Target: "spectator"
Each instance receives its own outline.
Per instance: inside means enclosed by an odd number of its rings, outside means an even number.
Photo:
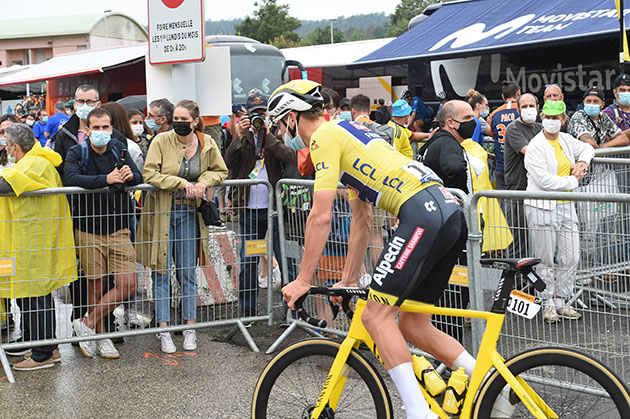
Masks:
[[[578,139],[589,144],[594,148],[603,148],[619,146],[626,146],[629,142],[628,138],[606,113],[601,112],[605,102],[604,92],[598,88],[591,88],[584,92],[583,99],[584,109],[575,112],[571,118],[569,126],[569,134]]]
[[[146,135],[146,127],[144,121],[144,114],[138,110],[131,110],[127,112],[127,113],[130,126],[133,136],[132,140],[138,145],[142,153],[143,159],[146,159],[146,157],[149,145],[149,142]]]
[[[174,107],[172,103],[165,98],[161,98],[152,101],[149,105],[148,114],[145,120],[145,123],[154,135],[170,130],[172,127]]]
[[[505,182],[508,190],[527,190],[527,172],[524,164],[525,154],[529,143],[534,136],[541,132],[542,124],[537,121],[539,108],[538,99],[533,94],[527,93],[520,96],[517,101],[517,105],[520,116],[512,123],[507,126],[505,137]],[[522,200],[508,200],[505,206],[508,223],[511,227],[514,238],[513,244],[508,249],[508,256],[516,259],[528,256],[528,235],[523,204]]]
[[[621,73],[614,81],[613,86],[613,93],[615,97],[615,101],[603,110],[603,114],[607,115],[617,126],[623,133],[626,137],[630,138],[630,74]]]
[[[62,186],[60,177],[54,166],[61,164],[61,157],[49,148],[43,148],[35,140],[31,129],[25,124],[16,123],[6,128],[7,151],[16,161],[15,167],[3,170],[0,174],[0,194],[15,193],[16,197],[1,198],[12,211],[0,212],[3,218],[0,222],[0,255],[15,257],[15,276],[0,278],[0,298],[16,298],[24,323],[24,340],[43,340],[55,338],[55,308],[53,303],[52,292],[76,279],[76,263],[70,213],[67,200],[60,195],[45,195],[36,197],[20,198],[21,193],[45,188]],[[22,361],[14,365],[14,369],[26,371],[52,367],[61,357],[56,345],[35,346],[29,355]]]
[[[127,112],[123,106],[116,102],[109,102],[102,105],[101,107],[107,110],[111,116],[112,120],[112,126],[125,137],[125,143],[129,154],[139,171],[142,172],[144,164],[144,158],[140,148],[133,139],[134,135],[128,120]]]
[[[374,121],[380,124],[386,124],[390,121],[391,117],[391,113],[389,108],[385,104],[385,99],[378,99],[378,105],[377,109],[373,113],[373,117]]]
[[[467,194],[472,194],[472,182],[464,149],[460,144],[466,139],[471,138],[476,126],[472,109],[467,103],[459,100],[448,101],[441,110],[439,120],[440,128],[420,150],[420,154],[423,158],[423,163],[434,171],[443,181],[445,186],[460,189]]]
[[[521,95],[520,87],[515,83],[509,83],[503,80],[502,87],[502,98],[506,102],[489,115],[489,123],[494,141],[494,151],[496,164],[495,168],[496,190],[504,190],[506,187],[504,176],[504,154],[505,132],[508,125],[519,117],[516,101]]]
[[[87,115],[94,109],[100,107],[99,93],[95,87],[88,84],[78,86],[75,92],[75,99],[72,101],[76,111],[54,136],[54,150],[59,153],[64,161],[59,168],[61,174],[65,173],[63,167],[68,150],[75,145],[87,141],[89,138],[87,122]],[[113,128],[112,135],[113,138],[125,144],[127,138],[121,133]]]
[[[490,127],[485,118],[487,118],[489,114],[489,110],[488,101],[486,97],[474,89],[470,89],[468,92],[468,102],[472,108],[474,113],[474,120],[476,121],[477,125],[471,139],[480,145],[484,146],[484,137],[493,135]]]
[[[240,116],[238,134],[233,140],[226,152],[226,161],[229,167],[238,169],[236,175],[238,179],[259,179],[269,181],[273,189],[279,179],[283,178],[283,167],[296,161],[296,152],[288,147],[263,124],[258,126],[252,125],[253,118],[265,118],[267,114],[267,96],[256,93],[248,96],[246,107],[247,115]],[[243,240],[241,248],[241,260],[242,266],[239,276],[239,299],[241,306],[241,315],[245,317],[257,315],[257,282],[256,278],[258,257],[245,257],[245,240],[263,240],[268,229],[268,208],[274,204],[268,201],[268,190],[264,184],[236,188],[233,194],[234,206],[240,210],[239,225]],[[278,223],[274,221],[272,235],[275,256],[278,261],[282,260]],[[295,277],[295,268],[293,263],[289,262],[288,278],[292,281]],[[295,132],[288,134],[295,136]]]
[[[350,99],[346,98],[344,98],[340,100],[339,105],[339,118],[344,120],[351,121],[352,120],[350,104]]]
[[[75,201],[77,218],[75,236],[81,263],[87,279],[88,309],[85,318],[75,318],[72,324],[75,334],[80,337],[87,337],[106,332],[106,316],[136,292],[135,251],[130,238],[131,233],[129,227],[134,203],[121,186],[133,186],[142,182],[142,176],[131,159],[122,160],[121,151],[127,146],[112,137],[113,130],[110,113],[106,109],[95,108],[88,113],[86,121],[90,140],[74,146],[68,151],[64,167],[66,186],[78,186],[88,189],[110,187],[111,193],[79,195]],[[119,354],[110,338],[96,341],[82,341],[79,345],[84,355],[90,358],[97,354],[108,359],[119,358]],[[105,292],[109,274],[114,275],[115,286]]]
[[[32,128],[33,130],[35,139],[39,141],[42,146],[46,146],[48,138],[45,134],[46,132],[46,128],[48,120],[48,115],[47,111],[42,109],[38,111],[37,116],[37,121]]]
[[[24,123],[32,129],[37,119],[36,114],[29,112],[25,117],[24,119]]]
[[[433,110],[424,103],[421,98],[417,96],[413,96],[410,90],[405,90],[401,96],[402,99],[406,100],[412,109],[412,113],[410,114],[406,125],[410,128],[413,127],[414,131],[419,132],[426,128],[428,129],[431,121],[435,115]]]
[[[573,294],[576,271],[580,255],[578,225],[575,203],[568,201],[544,200],[529,199],[524,202],[525,210],[534,256],[543,262],[535,268],[546,284],[546,288],[540,295],[545,305],[543,316],[544,320],[550,323],[558,322],[560,318],[578,319],[582,316],[566,302]],[[570,191],[578,188],[578,180],[587,174],[589,164],[594,155],[594,150],[588,143],[582,142],[567,134],[560,132],[560,128],[566,118],[566,107],[563,101],[546,101],[542,111],[542,124],[543,130],[532,139],[527,147],[524,162],[527,173],[527,191]]]
[[[70,99],[70,100],[63,104],[64,109],[64,113],[69,117],[71,117],[74,113],[74,99]]]
[[[558,84],[550,84],[548,85],[547,85],[544,91],[543,100],[545,102],[549,100],[554,101],[564,101],[564,96],[562,91]]]
[[[328,116],[328,120],[338,119],[339,114],[339,96],[336,92],[331,89],[327,88],[322,88],[322,95],[324,99],[324,114]]]
[[[15,163],[12,161],[10,161],[6,148],[7,142],[7,136],[6,131],[8,127],[15,123],[20,123],[19,119],[16,115],[12,114],[7,114],[0,116],[0,172],[4,169],[12,167]]]
[[[198,104],[190,100],[181,100],[175,108],[173,115],[173,130],[156,134],[148,151],[143,173],[145,182],[157,187],[159,191],[148,191],[145,200],[138,233],[142,247],[140,257],[141,263],[153,269],[153,296],[155,300],[156,320],[159,327],[167,326],[170,320],[170,276],[173,256],[181,284],[183,321],[188,325],[196,322],[197,286],[195,271],[198,262],[202,266],[207,264],[206,243],[209,232],[197,210],[198,200],[207,196],[207,189],[220,183],[227,177],[227,169],[216,144],[211,137],[203,133],[203,121],[200,116]],[[169,332],[158,334],[162,352],[173,353],[177,350]],[[195,330],[184,330],[183,350],[193,350],[197,347]],[[198,254],[199,247],[203,251]]]
[[[402,154],[411,159],[413,159],[414,155],[411,142],[421,141],[428,138],[429,134],[421,132],[411,132],[404,124],[408,116],[411,112],[411,108],[406,101],[399,99],[393,105],[391,120],[386,124],[393,128],[394,132],[393,136],[394,140],[394,148]]]
[[[54,136],[65,123],[69,120],[70,116],[64,112],[64,103],[58,102],[54,104],[55,114],[49,117],[44,134],[45,137],[49,138],[53,138]]]

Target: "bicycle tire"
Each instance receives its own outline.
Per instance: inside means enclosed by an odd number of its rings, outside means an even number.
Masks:
[[[606,366],[588,355],[571,349],[554,347],[530,349],[504,362],[515,376],[524,374],[524,379],[560,418],[604,418],[608,419],[621,418],[630,418],[630,395],[625,385],[617,375]],[[473,411],[472,418],[485,419],[489,417],[497,397],[506,384],[505,379],[495,370],[487,379],[480,389]],[[518,401],[515,406],[516,410],[510,418],[532,418],[533,416],[522,402]],[[606,394],[593,394],[592,390],[597,390]]]
[[[333,361],[339,350],[340,344],[327,339],[317,338],[295,343],[275,356],[264,369],[256,384],[252,401],[252,419],[277,418],[309,418],[319,396]],[[345,366],[352,368],[348,372],[348,378],[338,405],[336,411],[329,410],[323,412],[320,418],[356,418],[365,417],[383,419],[389,419],[393,417],[391,400],[385,383],[373,364],[359,352],[353,349]]]

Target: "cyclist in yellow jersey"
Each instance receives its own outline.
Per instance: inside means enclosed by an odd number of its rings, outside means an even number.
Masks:
[[[463,366],[468,372],[473,370],[475,361],[456,340],[433,327],[429,315],[414,313],[401,313],[396,324],[400,304],[407,298],[434,304],[440,298],[455,263],[465,245],[467,233],[463,212],[455,197],[442,187],[439,177],[423,165],[406,158],[396,151],[384,140],[361,124],[345,121],[325,121],[322,111],[321,85],[307,80],[296,80],[279,87],[271,96],[268,108],[270,117],[293,137],[299,135],[310,148],[310,155],[315,172],[315,189],[312,208],[306,224],[305,249],[298,277],[281,291],[291,309],[296,300],[307,292],[329,234],[332,215],[331,210],[339,180],[348,187],[352,214],[347,260],[341,280],[335,287],[352,286],[356,283],[370,237],[371,203],[397,216],[400,223],[377,263],[362,320],[375,342],[379,352],[403,400],[408,418],[438,418],[430,410],[421,394],[412,367],[412,358],[405,340],[430,353],[450,367],[456,368]],[[451,118],[447,124],[459,123]]]

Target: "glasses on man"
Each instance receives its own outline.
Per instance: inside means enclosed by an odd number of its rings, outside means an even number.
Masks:
[[[75,102],[79,105],[83,105],[87,104],[89,106],[94,106],[96,105],[98,101],[94,100],[87,100],[79,99],[75,99]]]

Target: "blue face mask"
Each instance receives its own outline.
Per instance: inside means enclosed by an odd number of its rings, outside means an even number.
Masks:
[[[48,121],[48,116],[44,117],[42,117],[42,121],[43,123],[47,123]]]
[[[159,130],[161,126],[162,125],[158,125],[153,119],[146,119],[145,122],[148,127],[153,131],[155,132]]]
[[[285,132],[284,139],[285,145],[289,146],[288,147],[297,151],[306,147],[300,136],[298,135],[295,137],[291,138],[289,134]]]
[[[100,148],[104,147],[110,142],[111,138],[111,133],[108,131],[92,131],[91,133],[90,140],[93,145],[98,148]]]
[[[81,105],[77,106],[76,114],[80,120],[87,120],[88,115],[95,107],[84,104],[85,105]]]
[[[621,92],[618,94],[619,98],[619,102],[621,105],[628,106],[630,105],[630,92]]]
[[[489,109],[484,109],[484,110],[480,112],[480,116],[483,118],[486,118],[489,114]]]
[[[341,111],[339,115],[340,119],[343,119],[347,121],[352,121],[352,118],[351,111]]]
[[[596,117],[600,112],[600,106],[592,104],[585,104],[584,106],[584,110],[586,114],[590,117]]]
[[[6,146],[7,141],[6,137],[0,137],[0,146]]]

